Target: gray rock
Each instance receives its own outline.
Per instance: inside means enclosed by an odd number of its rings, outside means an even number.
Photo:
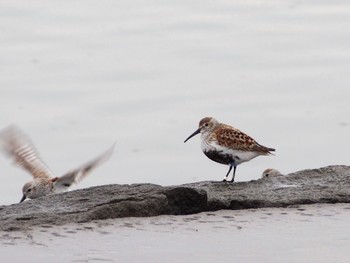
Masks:
[[[338,203],[342,202],[346,203],[350,202],[350,166],[344,166],[339,165],[335,166],[330,166],[318,169],[303,170],[284,176],[273,177],[232,184],[226,183],[200,182],[198,183],[183,185],[192,188],[206,191],[208,196],[208,210],[231,209],[241,209],[271,207],[285,207],[293,205],[297,205],[319,203]]]
[[[242,209],[268,207],[283,207],[302,204],[350,202],[350,166],[330,166],[324,168],[300,171],[289,175],[242,182],[232,184],[224,182],[200,182],[177,186],[164,187],[150,184],[114,185],[100,186],[47,196],[17,204],[0,207],[0,230],[10,231],[17,230],[24,230],[36,225],[60,225],[70,223],[76,223],[113,218],[126,217],[145,217],[169,214],[174,215],[180,215],[224,209]]]

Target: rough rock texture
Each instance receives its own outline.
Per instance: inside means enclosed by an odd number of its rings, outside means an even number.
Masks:
[[[330,166],[324,168],[300,171],[286,176],[274,177],[232,184],[223,182],[202,182],[183,185],[166,187],[150,184],[112,185],[100,186],[47,196],[19,204],[0,207],[0,230],[24,230],[35,225],[57,225],[69,223],[88,222],[94,220],[123,217],[131,217],[154,216],[167,214],[179,215],[224,209],[241,209],[267,207],[282,207],[301,204],[350,202],[350,166]]]
[[[310,204],[317,203],[346,203],[350,202],[350,166],[330,166],[318,169],[303,170],[283,176],[273,177],[231,184],[208,182],[202,182],[184,185],[191,188],[203,190],[207,192],[208,200],[208,210],[231,209],[242,209],[268,207],[284,207],[292,205]]]

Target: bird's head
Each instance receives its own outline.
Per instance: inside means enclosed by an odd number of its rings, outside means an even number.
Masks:
[[[24,201],[24,200],[28,198],[31,199],[39,197],[36,185],[34,182],[35,181],[32,181],[27,183],[23,186],[22,191],[23,195],[21,201],[20,199],[20,203]]]
[[[201,120],[200,120],[199,124],[198,129],[187,138],[184,142],[186,142],[191,138],[196,135],[200,133],[203,134],[213,131],[218,124],[219,124],[217,120],[211,117],[206,117]]]

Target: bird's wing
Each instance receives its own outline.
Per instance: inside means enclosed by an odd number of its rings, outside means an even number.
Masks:
[[[268,154],[270,149],[266,147],[259,144],[252,138],[238,129],[228,126],[224,126],[222,127],[216,131],[216,139],[218,143],[219,144],[228,148],[236,150],[247,151],[252,151],[259,152],[262,154]]]
[[[73,170],[70,171],[64,175],[54,180],[54,188],[56,192],[59,192],[67,190],[71,185],[75,183],[79,183],[85,176],[95,168],[109,159],[113,152],[115,144],[112,147],[94,159]]]
[[[14,160],[14,164],[20,166],[28,172],[35,178],[45,178],[50,179],[53,175],[49,168],[47,166],[41,159],[34,146],[31,142],[29,138],[16,126],[12,125],[0,131],[0,142],[2,150],[11,158]]]

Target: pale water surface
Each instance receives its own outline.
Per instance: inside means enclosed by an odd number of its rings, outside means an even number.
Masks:
[[[324,205],[326,204],[286,208],[252,209],[249,210],[209,212],[185,216],[164,216],[145,218],[123,218],[115,220],[107,220],[94,223],[67,225],[53,228],[48,225],[36,227],[25,233],[0,233],[0,258],[5,262],[36,262],[131,262],[160,263],[167,262],[171,263],[186,262],[266,262],[303,263],[308,262],[327,263],[331,262],[344,263],[349,262],[349,255],[350,231],[348,225],[350,213],[350,204]]]
[[[260,157],[238,167],[236,179],[242,181],[259,178],[265,168],[274,167],[285,173],[307,168],[316,168],[332,164],[349,164],[350,96],[350,3],[346,1],[280,1],[274,0],[222,1],[45,1],[41,0],[27,1],[5,0],[1,2],[0,29],[0,121],[2,128],[13,123],[18,125],[31,137],[45,161],[58,176],[90,159],[116,142],[116,149],[112,159],[81,183],[78,188],[113,183],[151,183],[170,185],[205,180],[221,180],[228,168],[210,161],[200,151],[199,136],[184,144],[184,139],[195,130],[201,117],[211,116],[241,129],[262,144],[277,149],[276,157]],[[21,196],[21,186],[31,178],[18,168],[12,167],[8,159],[0,157],[0,183],[1,204],[17,203]]]

